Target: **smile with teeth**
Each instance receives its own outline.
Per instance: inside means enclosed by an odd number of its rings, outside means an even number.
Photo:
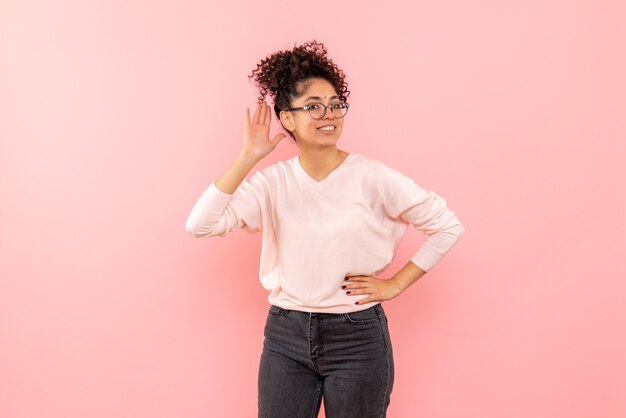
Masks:
[[[318,128],[320,130],[324,130],[331,131],[335,129],[335,127],[333,126],[326,126]]]

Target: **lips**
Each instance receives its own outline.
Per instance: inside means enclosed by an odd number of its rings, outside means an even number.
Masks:
[[[319,127],[316,129],[321,130],[327,132],[334,132],[337,128],[336,126],[331,124],[327,124]],[[332,127],[335,129],[323,129],[321,128],[326,128],[324,127]]]

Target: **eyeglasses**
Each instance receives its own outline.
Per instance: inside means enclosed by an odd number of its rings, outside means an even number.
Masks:
[[[341,118],[345,116],[349,108],[349,104],[345,102],[331,104],[327,106],[322,103],[315,103],[301,107],[298,107],[286,109],[283,111],[307,110],[313,119],[321,119],[325,116],[327,108],[330,108],[333,115],[338,118]]]

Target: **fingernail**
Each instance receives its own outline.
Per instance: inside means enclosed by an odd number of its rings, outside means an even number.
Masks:
[[[354,303],[357,305],[360,303],[358,301]]]
[[[349,294],[352,292],[348,291],[345,293]]]
[[[345,280],[349,280],[349,277],[345,277],[344,281]]]
[[[346,285],[342,285],[341,288],[344,289],[346,288]]]

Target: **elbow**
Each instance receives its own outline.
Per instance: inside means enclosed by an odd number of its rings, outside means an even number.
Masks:
[[[449,241],[455,243],[464,235],[465,229],[463,225],[457,219],[455,222],[439,232],[448,237]]]
[[[456,242],[457,241],[464,235],[465,231],[465,230],[464,226],[460,223],[458,223],[454,228],[452,232],[454,233],[455,237],[454,241]]]
[[[187,230],[188,233],[195,238],[202,238],[206,236],[205,234],[201,234],[194,231]]]
[[[185,229],[187,233],[196,238],[202,238],[206,237],[210,235],[211,231],[206,228],[206,227],[201,228],[196,222],[194,222],[190,219],[188,219],[185,225]]]
[[[224,236],[226,233],[222,227],[221,229],[219,223],[209,224],[211,225],[203,224],[199,224],[191,220],[187,220],[185,227],[186,232],[192,236],[196,238],[202,238],[216,236]]]
[[[196,238],[201,238],[206,235],[201,234],[195,227],[194,225],[187,223],[186,222],[185,228],[186,232],[192,236]]]
[[[463,236],[465,233],[465,229],[463,225],[464,224],[459,224],[458,229],[458,236],[459,238]]]

